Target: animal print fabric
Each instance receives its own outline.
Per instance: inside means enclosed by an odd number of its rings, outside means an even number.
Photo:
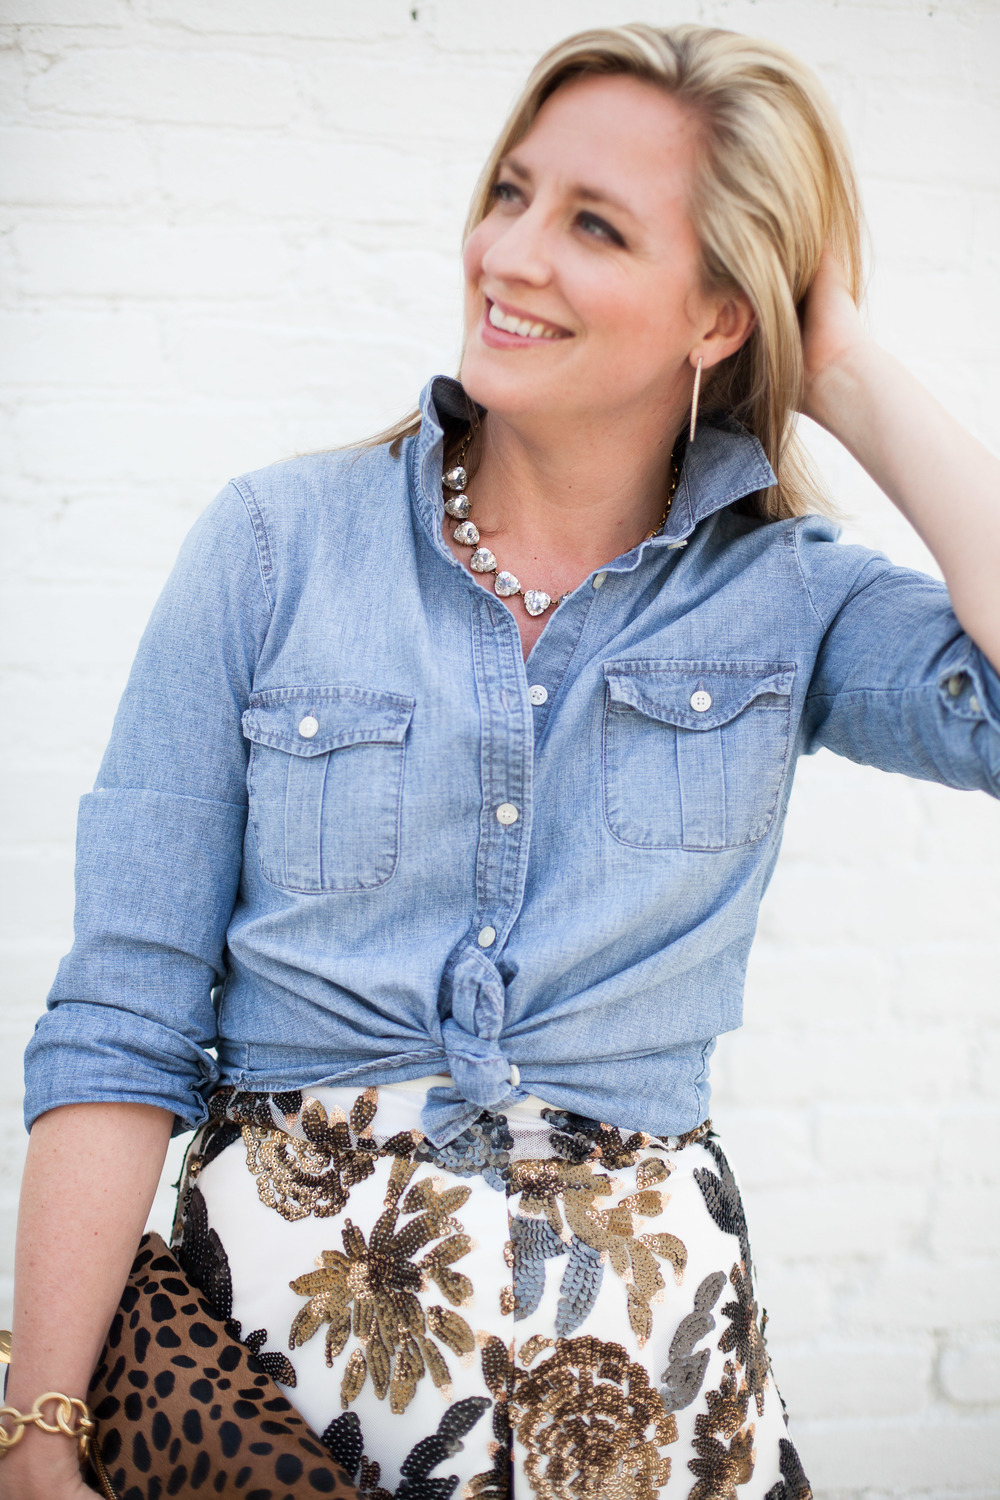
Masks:
[[[305,1093],[252,1094],[220,1089],[189,1153],[180,1189],[173,1247],[186,1271],[243,1336],[365,1500],[809,1500],[812,1493],[792,1443],[764,1343],[745,1217],[736,1180],[709,1121],[682,1138],[630,1133],[531,1102],[481,1119],[448,1147],[436,1149],[417,1128],[424,1093],[399,1087],[364,1090],[319,1087]]]
[[[196,1291],[180,1263],[155,1233],[143,1237],[87,1396],[98,1428],[91,1452],[90,1488],[111,1500],[155,1500],[192,1494],[245,1496],[247,1500],[293,1500],[306,1495],[325,1495],[331,1500],[358,1500],[356,1487],[276,1385],[254,1350],[254,1336],[239,1342],[239,1329],[225,1321],[214,1303]]]

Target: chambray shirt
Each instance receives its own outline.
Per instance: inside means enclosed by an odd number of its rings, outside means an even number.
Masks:
[[[706,1116],[713,1039],[740,1023],[746,959],[780,839],[796,758],[822,747],[884,769],[1000,795],[1000,681],[954,617],[943,585],[865,548],[839,544],[834,526],[816,517],[765,524],[732,507],[773,480],[759,443],[740,428],[702,426],[688,451],[667,528],[590,576],[554,610],[525,665],[514,616],[455,561],[442,537],[442,414],[465,412],[457,383],[439,377],[422,394],[423,427],[394,460],[387,447],[298,458],[231,481],[191,531],[143,637],[94,791],[81,800],[76,933],[27,1052],[26,1121],[69,1101],[141,1101],[174,1110],[180,1130],[205,1120],[207,1095],[221,1082],[252,1091],[396,1082],[447,1071],[454,1085],[429,1092],[422,1124],[437,1144],[453,1138],[480,1113],[527,1096],[631,1129],[679,1133]]]

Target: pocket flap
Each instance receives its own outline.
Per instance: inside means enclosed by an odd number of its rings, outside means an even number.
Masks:
[[[787,707],[795,672],[795,663],[731,662],[675,660],[623,660],[604,664],[604,673],[610,699],[655,720],[681,728],[699,730],[715,728],[734,718],[756,699],[774,697],[774,707]]]
[[[328,686],[315,688],[295,687],[273,689],[253,694],[242,718],[243,734],[251,741],[303,757],[312,757],[354,744],[403,742],[416,700],[396,694],[350,686]]]

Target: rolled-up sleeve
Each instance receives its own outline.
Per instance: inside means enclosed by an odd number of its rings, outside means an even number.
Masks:
[[[78,822],[74,946],[63,960],[26,1054],[25,1125],[55,1106],[79,1102],[141,1102],[174,1111],[178,1130],[196,1126],[206,1117],[204,1097],[219,1075],[210,1049],[217,1033],[212,991],[223,980],[226,933],[238,889],[246,818],[246,750],[240,723],[270,619],[269,566],[262,520],[237,485],[228,485],[191,530],[144,632],[93,792],[82,798]]]
[[[797,552],[812,602],[825,628],[808,691],[803,722],[806,754],[823,747],[861,763],[962,789],[976,789],[1000,797],[1000,676],[955,618],[945,584],[918,571],[897,566],[882,555],[863,548],[836,544],[826,523],[811,519],[797,527]]]

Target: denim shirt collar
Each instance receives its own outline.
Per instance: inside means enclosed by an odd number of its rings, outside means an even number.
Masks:
[[[717,424],[699,423],[696,441],[685,449],[680,480],[665,531],[650,542],[652,546],[674,544],[689,537],[699,522],[727,506],[775,483],[774,473],[757,438],[735,421]],[[459,380],[444,375],[433,377],[422,390],[418,406],[423,420],[415,445],[415,503],[432,537],[439,542],[443,426],[441,416],[467,420],[471,402]]]

